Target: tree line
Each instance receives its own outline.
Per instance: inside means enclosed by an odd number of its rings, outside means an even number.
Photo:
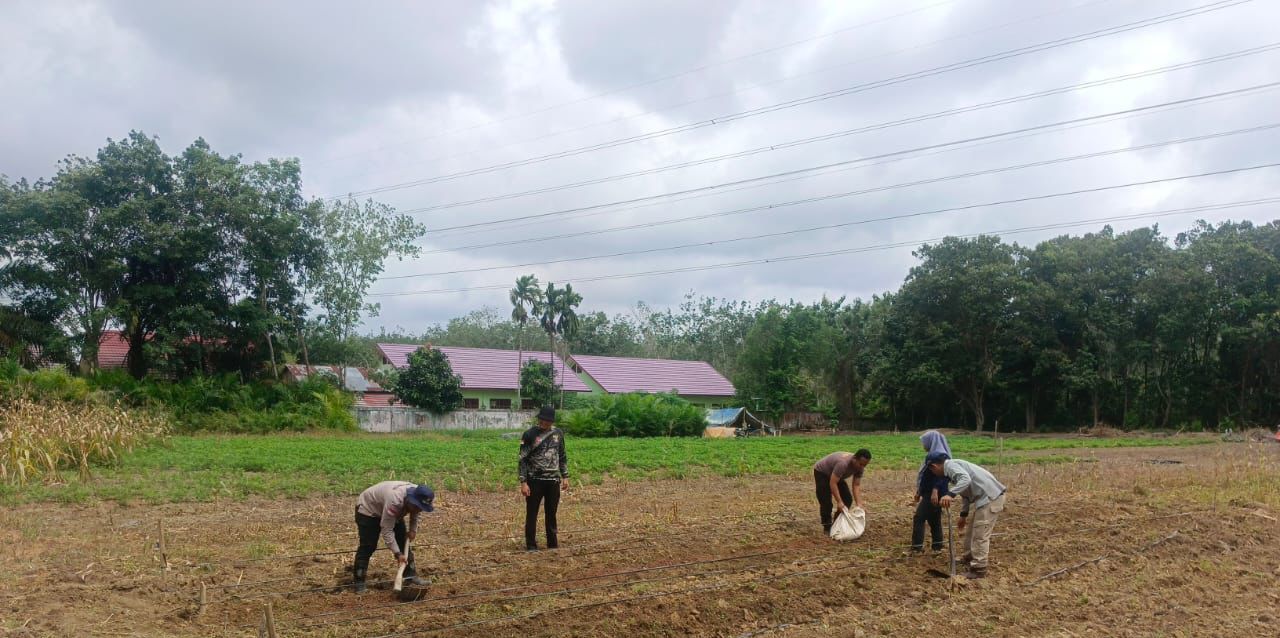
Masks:
[[[1154,226],[1116,234],[1110,227],[1084,236],[1061,236],[1029,247],[1006,243],[995,237],[951,238],[915,250],[917,261],[898,290],[866,300],[778,301],[746,302],[690,295],[675,309],[655,310],[640,302],[628,313],[578,312],[574,333],[563,341],[572,353],[704,360],[735,382],[740,403],[777,419],[786,412],[818,412],[845,426],[946,426],[1034,430],[1104,425],[1127,428],[1222,428],[1280,421],[1280,224],[1224,223],[1216,226],[1202,223],[1169,239]],[[497,308],[482,308],[417,334],[384,333],[368,339],[514,349],[538,336],[540,329],[509,319]]]
[[[308,337],[317,342],[329,364],[349,356],[340,345],[350,340],[364,315],[376,314],[377,306],[365,303],[365,294],[389,257],[413,256],[424,229],[408,217],[374,201],[322,201],[303,197],[300,161],[292,158],[247,163],[239,155],[221,155],[200,138],[175,157],[165,154],[156,139],[136,131],[121,140],[111,140],[92,157],[70,156],[60,162],[53,178],[0,182],[0,347],[28,363],[64,362],[86,373],[94,368],[103,331],[118,328],[128,341],[127,368],[137,378],[152,370],[179,377],[208,372],[236,372],[246,378],[278,375],[280,363],[309,360]]]
[[[136,132],[108,143],[92,157],[67,157],[50,179],[11,182],[0,177],[0,354],[33,364],[55,362],[86,373],[93,368],[103,330],[122,329],[129,345],[128,370],[138,378],[151,371],[179,378],[232,371],[244,379],[272,378],[288,362],[377,366],[376,341],[394,341],[522,350],[541,342],[560,353],[706,360],[736,384],[739,402],[776,419],[786,412],[817,412],[845,426],[953,426],[1039,429],[1108,424],[1121,427],[1214,428],[1280,421],[1280,224],[1204,223],[1169,238],[1156,227],[1059,237],[1030,246],[1006,243],[995,237],[951,238],[915,250],[918,261],[897,290],[866,299],[740,301],[688,294],[675,308],[657,309],[641,303],[618,315],[577,309],[582,297],[570,287],[542,286],[532,274],[517,281],[506,309],[482,308],[426,330],[357,334],[361,321],[379,311],[365,296],[388,258],[414,256],[424,228],[376,201],[306,199],[302,194],[301,165],[295,158],[248,162],[197,139],[176,157],[165,154],[154,138]]]

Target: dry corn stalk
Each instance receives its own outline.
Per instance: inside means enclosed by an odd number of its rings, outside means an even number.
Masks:
[[[0,407],[0,480],[21,485],[42,477],[57,479],[60,470],[74,468],[83,477],[88,475],[92,465],[113,463],[119,459],[121,454],[169,432],[168,421],[162,416],[151,412],[126,410],[118,406],[62,403],[37,403],[24,398]]]

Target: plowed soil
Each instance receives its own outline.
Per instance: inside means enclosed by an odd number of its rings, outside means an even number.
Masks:
[[[908,555],[912,472],[869,469],[863,484],[868,506],[868,532],[856,542],[837,544],[821,535],[811,477],[714,479],[617,484],[573,489],[561,504],[561,550],[525,553],[520,535],[524,504],[516,493],[442,494],[419,531],[418,566],[431,583],[420,600],[401,604],[388,589],[393,563],[383,550],[372,560],[370,593],[357,596],[344,586],[355,539],[353,497],[167,506],[25,506],[0,513],[0,633],[15,636],[254,636],[269,602],[277,636],[867,636],[964,634],[1008,636],[1276,636],[1280,609],[1280,445],[1240,443],[1213,446],[1077,451],[1078,463],[992,467],[1010,489],[1007,508],[996,526],[990,577],[973,583],[929,576],[928,568],[948,570],[947,554]],[[164,525],[164,557],[157,540]]]

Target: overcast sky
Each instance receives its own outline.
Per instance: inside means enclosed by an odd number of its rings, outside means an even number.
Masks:
[[[1106,29],[1209,4],[1214,0],[953,0],[781,2],[770,0],[592,0],[488,2],[100,2],[67,0],[0,3],[0,86],[4,86],[0,171],[12,179],[47,177],[64,154],[91,154],[106,141],[142,129],[174,154],[201,135],[219,151],[248,158],[299,156],[310,196],[325,197],[427,181],[372,196],[407,211],[558,187],[756,149],[760,153],[576,187],[413,213],[431,229],[524,217],[504,224],[430,232],[421,259],[388,263],[387,276],[425,275],[377,282],[373,292],[425,292],[380,299],[384,311],[364,326],[414,331],[485,305],[507,308],[505,290],[437,291],[511,284],[520,273],[576,285],[588,310],[625,311],[640,299],[655,307],[674,305],[687,292],[739,299],[864,297],[897,288],[913,263],[912,246],[928,239],[1273,197],[1280,169],[1260,169],[1000,206],[982,207],[775,237],[548,265],[508,266],[670,247],[1280,162],[1280,128],[911,186],[911,182],[1280,123],[1280,92],[1267,88],[957,145],[947,143],[1279,82],[1280,51],[1268,50],[1218,62],[783,148],[777,145],[1243,51],[1280,42],[1280,2],[1259,0],[1111,35]],[[1119,230],[1156,223],[1170,236],[1196,220],[1280,219],[1275,204],[1112,223]],[[466,247],[708,215],[870,189],[876,192],[662,225],[505,246]],[[900,247],[793,261],[599,281],[591,277],[686,268],[892,244]],[[1020,243],[1098,230],[1100,223],[1002,236]],[[840,162],[840,166],[665,198],[651,197]],[[1097,32],[1100,37],[1003,59],[998,54]],[[849,161],[939,144],[934,149],[858,163]],[[597,145],[610,146],[558,158],[524,161]],[[860,86],[865,89],[812,102],[805,98]],[[459,177],[454,174],[511,163],[518,165]],[[987,64],[955,65],[992,56]],[[597,206],[642,198],[625,206]]]

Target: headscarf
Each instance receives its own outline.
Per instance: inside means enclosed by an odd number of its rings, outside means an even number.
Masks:
[[[920,440],[926,452],[926,458],[931,454],[940,452],[945,453],[948,457],[952,457],[950,448],[945,436],[936,430],[928,430],[920,436]],[[928,470],[927,462],[923,463],[919,472],[920,479],[922,480]]]

